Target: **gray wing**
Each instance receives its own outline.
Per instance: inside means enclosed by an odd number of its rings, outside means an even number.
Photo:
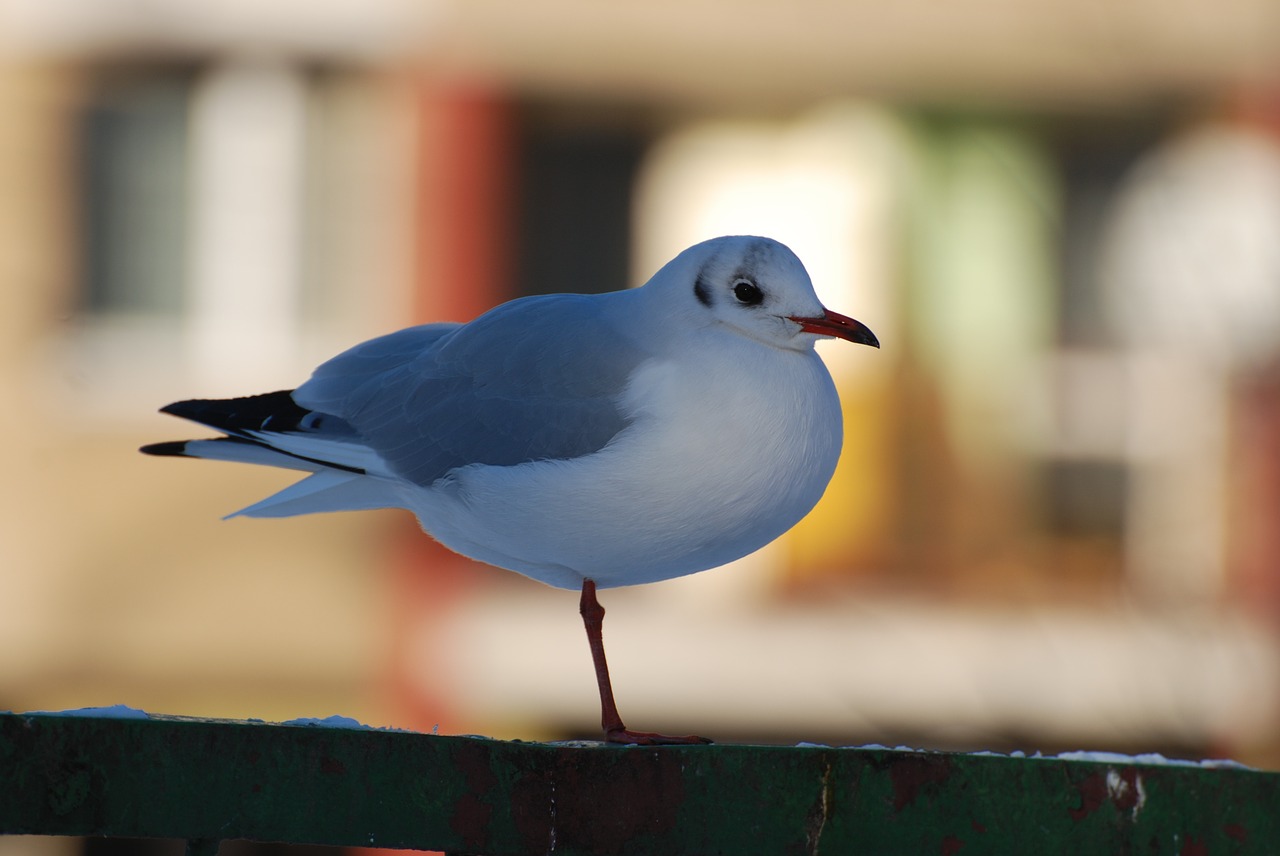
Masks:
[[[342,417],[397,474],[418,484],[429,484],[452,469],[474,463],[505,466],[541,459],[569,459],[598,451],[629,423],[617,400],[634,368],[648,355],[597,311],[603,296],[555,295],[522,299],[503,305],[466,325],[427,325],[408,329],[359,345],[319,367],[310,380],[294,391],[294,399],[303,406]]]

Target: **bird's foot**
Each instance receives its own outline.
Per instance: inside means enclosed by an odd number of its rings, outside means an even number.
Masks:
[[[671,736],[649,732],[633,731],[624,727],[618,727],[606,730],[605,735],[606,742],[619,744],[638,745],[690,745],[709,744],[714,743],[711,739],[694,735],[680,736]]]

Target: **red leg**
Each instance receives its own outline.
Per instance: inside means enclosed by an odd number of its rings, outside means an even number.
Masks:
[[[614,697],[602,640],[602,627],[605,610],[597,601],[595,582],[587,578],[583,583],[580,604],[580,613],[583,619],[594,664],[600,695],[602,715],[602,726],[607,742],[646,745],[711,743],[710,739],[694,736],[682,736],[676,737],[647,732],[632,731],[626,728],[619,715]]]

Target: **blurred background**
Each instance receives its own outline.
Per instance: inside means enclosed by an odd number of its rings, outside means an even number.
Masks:
[[[0,5],[0,610],[0,709],[53,709],[122,703],[160,713],[276,720],[339,713],[373,724],[534,740],[597,735],[598,707],[576,596],[455,557],[422,535],[407,512],[368,512],[274,521],[219,518],[289,483],[289,473],[139,456],[137,445],[201,433],[154,411],[172,400],[296,387],[316,363],[362,339],[417,322],[467,319],[515,295],[634,286],[686,245],[723,233],[760,233],[785,241],[805,260],[825,304],[874,328],[884,349],[821,346],[843,396],[847,438],[840,469],[821,505],[786,538],[733,566],[665,584],[604,592],[606,635],[620,707],[629,725],[733,741],[907,744],[938,749],[1118,750],[1280,765],[1280,7],[1268,0],[956,2],[543,2],[368,0],[210,4],[181,0],[5,0]]]

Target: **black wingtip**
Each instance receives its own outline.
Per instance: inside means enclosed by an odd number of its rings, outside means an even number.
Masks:
[[[240,434],[269,430],[274,432],[296,430],[313,415],[311,411],[298,405],[292,398],[292,390],[282,390],[270,393],[227,399],[192,399],[174,402],[160,408],[160,412],[193,421],[229,434]]]
[[[188,441],[169,441],[145,445],[139,448],[140,452],[145,454],[159,456],[187,456],[186,452],[186,448]]]

